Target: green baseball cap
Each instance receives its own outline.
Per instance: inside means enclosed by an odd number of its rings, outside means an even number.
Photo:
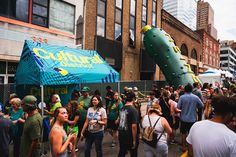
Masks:
[[[37,98],[35,96],[31,95],[28,95],[24,97],[22,101],[22,104],[27,105],[33,106],[37,106]]]
[[[86,86],[84,86],[81,91],[84,92],[89,92],[90,90],[90,88]]]

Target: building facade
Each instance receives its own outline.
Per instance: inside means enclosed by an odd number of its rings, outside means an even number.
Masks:
[[[77,30],[76,44],[77,44],[84,49],[94,49],[114,68],[119,72],[122,80],[136,80],[145,79],[149,80],[158,79],[158,73],[155,73],[156,67],[154,63],[145,52],[142,42],[143,35],[140,32],[143,26],[148,25],[146,24],[156,27],[160,27],[161,19],[162,0],[96,0],[98,1],[90,0],[86,0],[83,4],[83,14],[79,15],[79,19],[77,22],[78,32]]]
[[[215,27],[214,26],[214,11],[208,2],[204,2],[204,0],[199,0],[197,4],[197,30],[203,29],[213,37],[216,39],[217,39],[217,31]]]
[[[225,40],[220,42],[220,67],[223,71],[224,70],[231,72],[232,74],[235,73],[236,63],[236,42],[227,40]]]
[[[0,83],[14,83],[14,74],[15,74],[17,65],[19,61],[23,46],[25,40],[31,40],[49,44],[62,45],[66,46],[75,47],[75,28],[76,20],[78,17],[78,7],[80,2],[77,0],[28,0],[21,1],[11,0],[1,0],[0,3]]]
[[[193,30],[196,30],[196,22],[197,4],[197,0],[164,0],[163,3],[163,9],[165,10],[188,27]]]
[[[186,62],[190,65],[193,72],[197,75],[198,75],[198,73],[202,71],[203,64],[201,59],[202,53],[202,42],[200,36],[194,31],[193,31],[173,16],[163,9],[162,12],[162,27],[173,39],[175,43],[175,45],[179,47],[181,51],[181,53],[185,59]],[[160,78],[163,79],[163,77]]]
[[[220,44],[218,40],[217,40],[203,29],[199,30],[197,30],[197,32],[200,36],[202,41],[202,53],[203,71],[204,71],[210,68],[219,69],[220,65]]]

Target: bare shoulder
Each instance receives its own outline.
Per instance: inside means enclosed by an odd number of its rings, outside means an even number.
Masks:
[[[62,135],[61,129],[57,127],[52,127],[50,134],[50,138],[55,137],[59,138],[57,137]]]

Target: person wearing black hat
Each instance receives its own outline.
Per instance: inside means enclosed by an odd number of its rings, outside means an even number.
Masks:
[[[40,157],[41,144],[42,134],[42,127],[43,129],[42,120],[43,120],[37,109],[37,100],[35,96],[31,95],[28,95],[23,98],[22,103],[23,110],[28,114],[28,118],[25,121],[23,132],[23,137],[21,141],[21,150],[20,157]]]

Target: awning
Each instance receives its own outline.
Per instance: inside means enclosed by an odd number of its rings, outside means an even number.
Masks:
[[[68,84],[91,83],[96,83],[119,82],[119,73],[116,71],[104,61],[96,51],[84,50],[80,50],[63,46],[50,45],[29,41],[26,40],[23,48],[22,53],[19,64],[17,68],[16,77],[16,84],[23,84],[46,85],[63,85]]]

